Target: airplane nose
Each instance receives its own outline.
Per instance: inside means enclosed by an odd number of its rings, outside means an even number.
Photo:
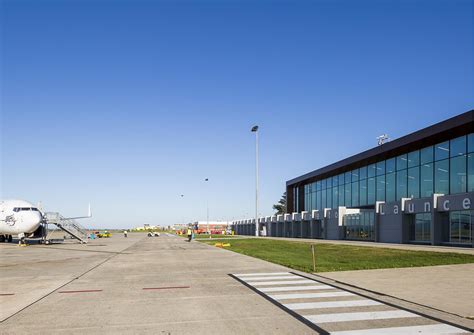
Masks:
[[[35,216],[33,220],[34,220],[35,224],[40,224],[42,221],[42,217],[41,213],[37,212],[34,213]]]
[[[29,229],[28,227],[29,232],[34,232],[40,225],[42,221],[42,217],[41,213],[37,212],[29,212],[23,220],[29,223]]]

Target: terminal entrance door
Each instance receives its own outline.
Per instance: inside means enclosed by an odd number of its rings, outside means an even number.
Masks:
[[[461,211],[452,211],[447,214],[443,220],[443,244],[464,247],[474,247],[474,210],[463,210]]]
[[[431,213],[418,213],[416,214],[410,215],[409,220],[409,242],[416,244],[431,244]]]
[[[374,222],[375,218],[375,214],[373,210],[366,210],[359,213],[349,214],[344,215],[343,219],[344,231],[344,238],[348,240],[358,240],[375,241],[375,226]]]

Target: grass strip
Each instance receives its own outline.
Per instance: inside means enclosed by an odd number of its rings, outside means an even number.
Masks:
[[[474,255],[408,250],[345,245],[338,244],[316,243],[316,272],[343,271],[373,269],[416,267],[442,265],[474,263]],[[300,242],[258,239],[236,239],[231,241],[225,241],[232,245],[226,249],[236,252],[268,261],[305,272],[313,272],[310,242]],[[202,239],[198,242],[213,245],[218,242],[223,242],[225,240],[213,239],[207,241]]]

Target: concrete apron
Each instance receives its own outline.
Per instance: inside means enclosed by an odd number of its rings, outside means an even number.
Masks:
[[[85,246],[75,244],[59,245],[52,248],[37,246],[22,248],[1,245],[0,250],[3,256],[0,262],[2,269],[1,283],[2,293],[15,294],[11,296],[0,296],[2,315],[1,334],[52,333],[131,333],[228,334],[310,334],[316,332],[236,281],[228,274],[236,272],[281,271],[286,269],[280,266],[195,242],[188,243],[184,238],[163,235],[156,238],[147,238],[140,234],[130,234],[127,239],[117,235],[107,240],[97,240]]]

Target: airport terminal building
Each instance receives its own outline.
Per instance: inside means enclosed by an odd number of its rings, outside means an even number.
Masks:
[[[393,243],[406,243],[470,247],[474,246],[474,137],[473,130],[474,110],[465,113],[415,132],[288,181],[286,185],[287,191],[287,214],[258,219],[265,234],[270,236],[316,238],[335,240],[341,239]],[[255,231],[255,220],[235,221],[236,233],[253,235]]]

